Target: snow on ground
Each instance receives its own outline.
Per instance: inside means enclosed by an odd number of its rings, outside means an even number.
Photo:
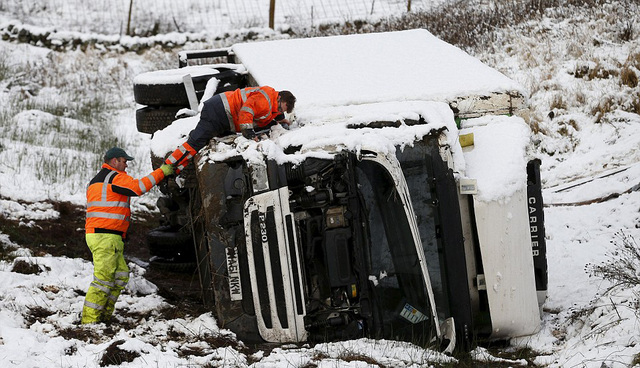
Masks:
[[[504,37],[497,37],[497,51],[479,57],[526,87],[530,94],[534,129],[532,155],[542,158],[549,271],[549,288],[540,333],[510,341],[513,348],[529,347],[536,352],[535,365],[557,367],[629,367],[640,352],[639,296],[640,286],[603,293],[611,284],[596,277],[589,277],[589,267],[613,259],[621,243],[620,232],[640,240],[640,117],[623,106],[634,92],[614,77],[582,78],[575,73],[581,69],[624,64],[640,50],[637,37],[629,43],[614,40],[602,17],[575,22],[546,19],[542,23],[506,31]],[[85,328],[77,326],[84,292],[91,278],[91,263],[79,259],[34,255],[0,231],[0,244],[18,258],[0,260],[0,359],[4,365],[19,367],[95,367],[112,343],[122,340],[121,349],[140,355],[125,366],[231,366],[282,367],[312,365],[327,367],[365,366],[363,361],[346,361],[350,353],[366,354],[385,366],[404,367],[427,366],[452,359],[406,343],[365,339],[310,347],[283,346],[268,352],[246,350],[241,343],[235,342],[230,332],[219,328],[212,314],[165,319],[158,312],[169,305],[155,293],[155,287],[144,279],[144,269],[132,263],[132,280],[118,302],[116,312],[121,326],[143,315],[142,322],[114,331],[103,325]],[[43,218],[55,219],[60,215],[44,200],[63,200],[82,204],[84,183],[97,170],[100,151],[87,148],[82,151],[56,146],[61,139],[76,145],[77,134],[87,130],[86,141],[94,139],[83,120],[75,118],[59,118],[40,106],[22,111],[11,110],[11,126],[3,125],[0,140],[0,216],[21,221],[27,230]],[[107,127],[136,159],[129,171],[139,177],[149,171],[149,136],[137,132],[133,123],[135,108],[130,101],[117,109]],[[0,42],[0,66],[29,64],[49,66],[48,61],[81,56],[56,54],[36,47]],[[119,94],[130,97],[132,76],[165,64],[164,56],[152,53],[155,66],[137,56],[103,55],[126,68],[120,84],[113,88]],[[0,108],[5,116],[16,95],[32,98],[29,79],[22,74],[0,80]],[[38,177],[49,157],[62,159],[68,167],[55,165],[54,183]],[[608,99],[615,107],[602,117],[593,111]],[[495,361],[484,349],[475,349],[472,355],[479,361]],[[16,272],[24,262],[38,266],[35,273]],[[92,66],[104,75],[111,75],[105,63]],[[47,98],[56,103],[55,92],[64,90],[53,88]],[[65,132],[68,136],[52,134],[52,125]],[[139,203],[152,203],[153,195]],[[522,360],[509,363],[516,367]]]

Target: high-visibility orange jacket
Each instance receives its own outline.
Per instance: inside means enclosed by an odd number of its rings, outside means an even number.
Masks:
[[[254,124],[258,127],[263,127],[267,125],[279,114],[278,109],[278,92],[271,87],[267,86],[261,87],[252,87],[240,89],[223,93],[222,99],[230,124],[235,125],[235,131],[239,132],[245,129],[253,128]]]
[[[164,178],[163,170],[158,169],[142,179],[135,179],[124,172],[116,169],[104,163],[101,170],[91,181],[87,189],[87,205],[85,229],[86,233],[109,233],[120,234],[125,238],[131,213],[130,208],[130,197],[144,194]]]

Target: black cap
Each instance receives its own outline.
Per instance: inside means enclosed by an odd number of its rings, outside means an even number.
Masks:
[[[130,156],[122,149],[118,147],[114,147],[109,149],[106,153],[104,157],[105,161],[109,160],[113,158],[118,158],[122,157],[129,161],[133,160],[134,158]]]

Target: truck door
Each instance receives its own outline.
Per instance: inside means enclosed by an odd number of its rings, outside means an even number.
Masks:
[[[452,172],[440,156],[436,138],[427,136],[420,142],[416,142],[414,146],[397,152],[408,187],[420,231],[420,235],[427,261],[436,298],[440,320],[450,316],[454,318],[458,345],[464,348],[469,346],[471,338],[473,322],[471,298],[470,297],[460,211],[456,183]]]

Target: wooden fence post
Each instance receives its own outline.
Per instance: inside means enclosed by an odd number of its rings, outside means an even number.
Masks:
[[[408,3],[407,12],[411,12],[411,0],[408,0]]]
[[[269,17],[269,27],[272,29],[274,29],[274,25],[275,9],[275,0],[270,0]]]
[[[133,4],[133,0],[130,0],[130,5],[129,9],[127,25],[126,34],[128,36],[130,36],[130,25],[131,21]]]

